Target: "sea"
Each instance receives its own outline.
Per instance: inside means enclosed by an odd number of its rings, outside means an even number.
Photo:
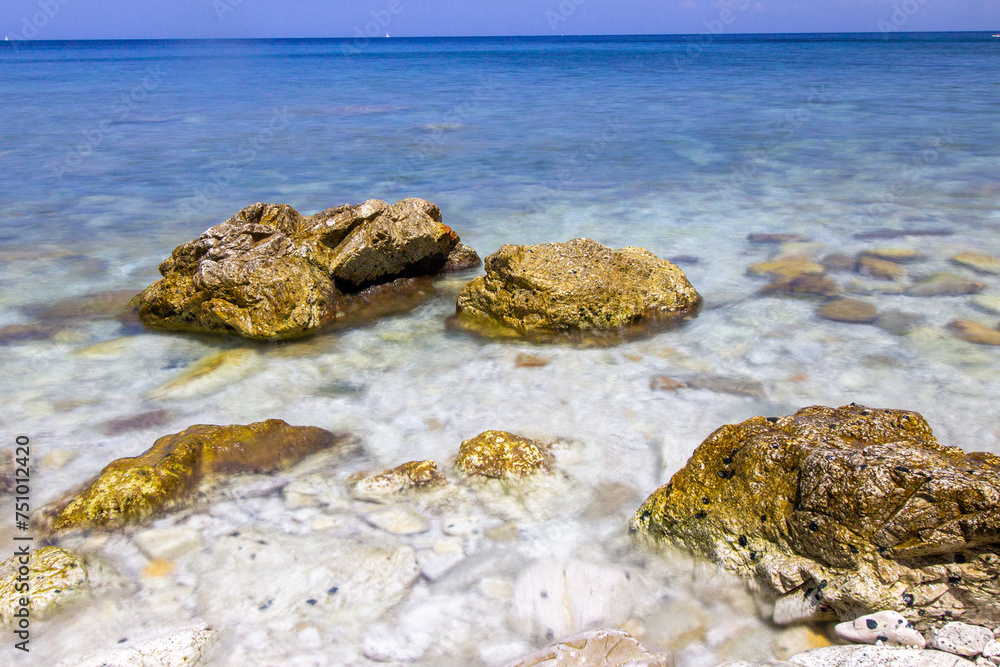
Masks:
[[[191,506],[130,530],[57,539],[94,562],[89,597],[31,624],[31,654],[14,653],[12,633],[3,632],[5,664],[80,664],[85,656],[153,651],[164,634],[211,626],[213,640],[194,650],[207,665],[503,665],[555,639],[596,627],[624,627],[652,650],[672,651],[679,667],[710,667],[732,659],[775,659],[823,641],[824,629],[778,628],[745,584],[694,558],[633,543],[626,524],[643,499],[670,478],[714,429],[758,415],[781,416],[806,406],[856,404],[919,411],[944,444],[1000,454],[1000,348],[958,338],[953,322],[1000,323],[1000,275],[960,260],[969,253],[1000,257],[1000,46],[990,33],[855,34],[208,41],[19,41],[0,43],[0,445],[12,454],[18,436],[30,440],[32,511],[84,484],[113,459],[141,454],[159,437],[196,424],[238,424],[276,418],[346,434],[351,446],[277,474],[238,477],[202,491]],[[449,328],[457,292],[482,269],[440,279],[431,298],[410,311],[366,326],[280,343],[146,330],[108,306],[149,285],[172,250],[255,201],[285,203],[306,214],[344,203],[421,197],[440,205],[444,221],[484,257],[506,244],[537,244],[587,237],[614,247],[640,246],[679,265],[705,300],[701,313],[683,326],[609,348],[489,341]],[[469,485],[453,467],[461,442],[491,428],[551,442],[555,470],[543,480],[522,485]],[[771,293],[749,266],[789,254],[827,262],[839,290],[878,309],[869,323],[834,322],[816,315],[825,297]],[[451,480],[450,488],[377,504],[351,496],[356,476],[428,458]],[[889,281],[853,270],[859,253],[889,251],[908,259]],[[8,497],[0,544],[20,534]],[[953,285],[936,296],[916,296],[929,279]]]

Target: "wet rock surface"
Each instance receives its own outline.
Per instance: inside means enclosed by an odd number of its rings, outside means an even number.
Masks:
[[[320,428],[291,426],[280,420],[273,419],[246,425],[221,426],[199,425],[157,439],[153,446],[140,456],[118,459],[107,466],[93,482],[67,500],[57,501],[42,511],[41,527],[57,532],[71,529],[114,528],[142,521],[157,513],[177,505],[194,491],[202,481],[212,476],[245,472],[271,472],[288,466],[311,453],[343,443],[344,439]]]
[[[504,431],[488,431],[462,443],[456,463],[457,467],[467,475],[503,479],[519,479],[548,468],[549,459],[542,446],[534,441]]]
[[[817,308],[816,313],[821,318],[838,322],[853,323],[874,323],[878,317],[878,312],[875,306],[867,302],[856,299],[842,298],[828,302]]]
[[[788,660],[793,664],[802,667],[972,667],[975,663],[960,657],[940,651],[887,646],[849,645],[851,646],[834,646],[812,650],[796,655]]]
[[[473,280],[462,289],[457,302],[457,324],[464,329],[500,338],[527,338],[543,342],[574,340],[574,333],[594,343],[619,343],[623,336],[672,323],[696,313],[701,304],[701,298],[678,267],[641,248],[628,247],[615,250],[589,239],[582,238],[566,242],[528,246],[506,245],[486,259],[486,275]]]
[[[25,580],[19,580],[21,564],[18,555],[0,563],[0,623],[7,624],[15,623],[21,600],[27,597],[29,601],[30,619],[44,619],[51,616],[59,610],[87,600],[102,590],[118,585],[117,575],[100,561],[69,550],[54,546],[46,546],[30,552],[27,565],[29,571]],[[18,588],[26,581],[28,585],[27,591]]]
[[[178,248],[159,267],[162,277],[132,300],[143,323],[154,328],[236,334],[255,339],[274,339],[298,336],[323,326],[354,323],[409,306],[417,295],[407,279],[475,266],[479,259],[441,219],[439,207],[422,199],[405,199],[391,206],[379,200],[332,208],[305,218],[289,206],[257,203]]]
[[[969,453],[937,443],[927,422],[917,413],[898,410],[878,410],[852,404],[838,409],[814,406],[782,418],[756,417],[737,425],[722,426],[699,446],[686,466],[645,502],[633,519],[632,528],[642,534],[679,542],[754,580],[773,595],[813,598],[816,617],[831,613],[852,621],[859,613],[895,609],[919,628],[954,618],[985,625],[1000,622],[1000,553],[1000,457],[985,453]]]

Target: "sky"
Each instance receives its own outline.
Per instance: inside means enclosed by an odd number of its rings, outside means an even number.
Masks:
[[[302,37],[427,36],[752,33],[761,32],[803,32],[1000,31],[1000,0],[168,0],[0,0],[0,30],[11,39],[275,38]]]

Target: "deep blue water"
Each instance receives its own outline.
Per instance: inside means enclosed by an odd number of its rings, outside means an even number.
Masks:
[[[677,206],[677,223],[702,213],[729,218],[763,206],[761,198],[778,191],[822,218],[835,217],[850,229],[945,216],[953,224],[995,228],[1000,164],[1000,40],[983,33],[905,35],[855,35],[319,40],[75,42],[23,42],[0,45],[0,215],[4,242],[116,239],[154,228],[179,242],[254,200],[283,201],[309,212],[340,202],[420,196],[436,201],[457,229],[475,229],[487,212],[490,221],[587,201],[615,205],[646,198],[682,201],[697,193],[706,197],[692,210]],[[618,224],[647,226],[648,218],[618,213]]]

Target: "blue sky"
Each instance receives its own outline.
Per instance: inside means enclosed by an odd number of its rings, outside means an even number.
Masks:
[[[388,32],[396,36],[702,33],[712,31],[730,34],[757,32],[862,32],[975,30],[1000,31],[1000,0],[173,0],[169,2],[140,0],[3,0],[0,6],[0,29],[12,39],[185,38],[266,37],[349,37]]]

